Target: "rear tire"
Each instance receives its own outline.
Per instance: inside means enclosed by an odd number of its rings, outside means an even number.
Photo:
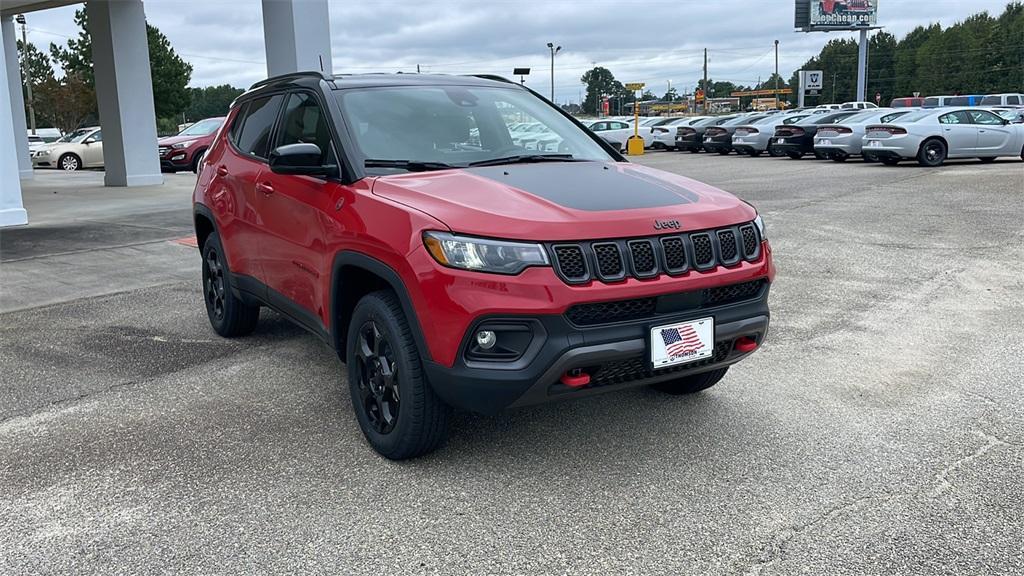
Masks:
[[[815,151],[813,154],[816,159],[821,160],[827,159],[827,156],[823,153]]]
[[[414,458],[434,451],[444,443],[448,432],[449,409],[434,392],[423,373],[421,359],[411,330],[397,297],[388,289],[365,295],[353,310],[348,330],[346,358],[349,387],[354,410],[361,429],[370,445],[385,458],[399,460]]]
[[[833,162],[842,163],[847,161],[848,157],[847,155],[840,153],[836,153],[830,156],[830,158]]]
[[[759,157],[762,153],[762,151],[752,149],[747,153],[748,155],[749,156],[754,158]]]
[[[897,158],[886,158],[884,157],[879,159],[884,165],[889,166],[894,166],[898,165],[901,160]]]
[[[688,376],[677,379],[651,385],[653,389],[672,395],[683,395],[696,393],[711,387],[717,383],[723,378],[729,367],[725,367],[716,370]]]
[[[921,166],[928,167],[938,167],[942,165],[947,157],[948,151],[946,144],[942,140],[935,138],[930,138],[921,144],[917,157],[918,162]]]
[[[728,149],[720,149],[716,152],[720,155],[729,155],[731,151]]]
[[[872,163],[877,162],[880,160],[876,157],[868,153],[864,153],[863,152],[862,157],[863,162],[868,163]]]
[[[210,323],[216,333],[227,338],[243,336],[252,332],[257,326],[260,307],[248,304],[234,294],[232,287],[232,278],[218,233],[213,231],[206,239],[201,250],[202,258],[202,275],[204,299]]]
[[[769,146],[767,150],[770,156],[773,157],[781,157],[785,155],[786,154],[772,146]]]
[[[803,155],[804,155],[803,152],[786,152],[786,154],[789,158],[794,160],[798,160],[802,159]]]

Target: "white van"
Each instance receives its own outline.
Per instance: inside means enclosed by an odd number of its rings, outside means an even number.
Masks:
[[[1008,93],[1004,94],[999,94],[987,95],[983,97],[980,103],[981,106],[1011,106],[1024,105],[1024,94],[1016,93]]]

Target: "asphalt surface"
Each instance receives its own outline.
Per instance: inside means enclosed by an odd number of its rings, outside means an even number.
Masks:
[[[377,456],[366,446],[353,416],[341,365],[319,341],[266,311],[254,336],[226,342],[210,331],[200,300],[197,253],[170,240],[187,224],[154,216],[167,239],[147,237],[147,249],[177,266],[195,259],[190,278],[155,274],[142,284],[44,306],[7,305],[0,323],[0,574],[179,574],[317,573],[330,574],[1024,574],[1024,346],[1020,333],[1024,323],[1024,162],[955,162],[940,169],[658,152],[638,161],[721,186],[756,204],[766,220],[780,271],[772,291],[773,325],[767,345],[705,394],[680,398],[640,389],[487,417],[458,414],[447,447],[414,462],[392,463]],[[59,238],[24,239],[32,228],[3,232],[1,247],[19,246],[19,257],[2,265],[3,300],[28,301],[23,283],[11,288],[6,270],[39,262],[62,250]],[[91,268],[58,281],[90,284],[102,270]],[[99,242],[90,254],[125,249]],[[131,224],[141,213],[114,220]]]

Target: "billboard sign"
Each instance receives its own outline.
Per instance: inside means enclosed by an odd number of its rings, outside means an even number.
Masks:
[[[857,29],[877,26],[877,12],[879,0],[796,0],[796,17],[795,26],[805,31]]]

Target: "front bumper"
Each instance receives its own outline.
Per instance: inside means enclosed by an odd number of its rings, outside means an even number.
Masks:
[[[580,397],[654,383],[717,369],[736,363],[752,353],[734,350],[736,339],[747,336],[761,346],[768,332],[770,315],[767,302],[770,285],[766,279],[756,296],[742,301],[719,306],[682,309],[634,320],[578,327],[565,315],[501,316],[481,318],[467,330],[464,346],[483,323],[529,323],[535,326],[535,336],[539,341],[528,356],[505,367],[498,364],[484,365],[460,354],[451,368],[429,361],[424,362],[425,371],[436,393],[450,404],[478,413],[490,414],[506,409]],[[714,353],[708,359],[653,371],[649,365],[648,338],[652,327],[709,317],[715,320]],[[577,369],[590,376],[590,383],[581,387],[571,387],[561,382],[562,375]]]
[[[183,170],[191,168],[191,153],[187,150],[179,150],[171,149],[160,155],[160,164],[163,169]]]

